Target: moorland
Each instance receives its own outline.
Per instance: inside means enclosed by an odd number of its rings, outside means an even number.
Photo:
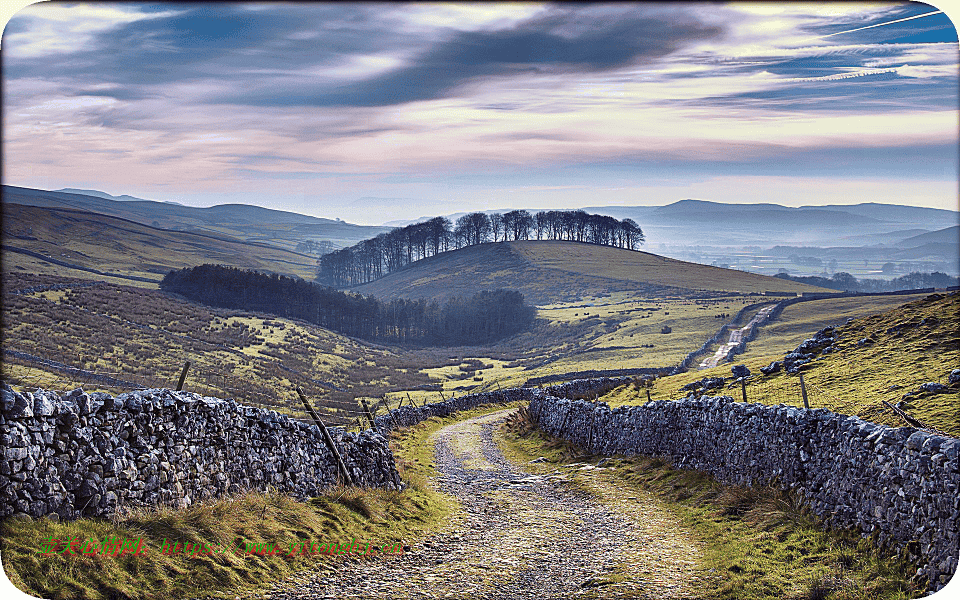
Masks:
[[[364,429],[362,400],[376,412],[402,404],[432,402],[463,394],[589,375],[635,375],[635,379],[590,399],[630,405],[705,392],[698,381],[724,378],[709,394],[741,395],[730,366],[742,363],[752,372],[745,389],[750,402],[803,406],[798,373],[762,371],[829,326],[837,348],[802,366],[808,404],[898,427],[906,423],[887,403],[947,435],[960,435],[960,385],[950,383],[949,374],[960,362],[954,335],[960,326],[960,303],[956,292],[852,296],[807,283],[671,258],[650,252],[565,240],[511,240],[476,244],[430,256],[346,292],[372,295],[385,302],[426,298],[439,303],[499,289],[516,290],[535,308],[535,320],[521,331],[489,343],[417,343],[362,339],[273,308],[213,307],[159,287],[169,271],[211,263],[310,281],[315,276],[317,256],[295,248],[312,237],[294,237],[297,226],[283,221],[258,238],[239,236],[242,224],[221,227],[216,221],[162,222],[129,199],[131,212],[119,213],[114,199],[84,200],[84,206],[17,204],[4,188],[2,378],[19,388],[121,392],[134,387],[173,387],[187,362],[185,390],[270,408],[306,420],[294,388],[301,387],[328,424]],[[5,567],[18,586],[46,597],[152,597],[153,592],[180,598],[215,588],[229,597],[257,597],[272,582],[308,567],[330,575],[340,568],[331,562],[165,558],[152,561],[40,560],[32,547],[42,537],[140,535],[158,546],[163,539],[268,541],[286,536],[372,536],[411,544],[443,529],[462,507],[427,482],[437,474],[430,436],[457,420],[485,413],[479,410],[395,433],[392,442],[402,476],[411,485],[403,492],[339,489],[304,504],[276,494],[251,494],[178,510],[143,511],[107,522],[87,519],[71,522],[9,520],[3,530]],[[792,498],[775,491],[732,488],[652,459],[617,460],[593,471],[576,449],[544,437],[517,418],[495,435],[505,454],[535,474],[569,470],[571,486],[599,499],[624,490],[669,512],[703,549],[700,564],[707,598],[915,597],[911,565],[855,536],[825,531]],[[804,301],[787,306],[731,361],[706,370],[675,368],[695,351],[712,354],[722,337],[710,342],[725,324],[744,324],[764,308],[802,293]],[[383,232],[375,229],[336,238],[342,248]],[[595,589],[621,581],[627,575],[613,570]],[[99,200],[113,213],[90,212]],[[63,193],[62,202],[76,202],[77,194]]]

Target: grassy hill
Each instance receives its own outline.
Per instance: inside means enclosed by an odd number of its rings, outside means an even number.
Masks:
[[[242,204],[227,204],[204,208],[192,207],[174,203],[141,200],[127,196],[116,197],[96,192],[92,194],[42,190],[3,185],[3,202],[50,208],[70,208],[103,214],[159,228],[223,235],[247,241],[265,243],[290,250],[303,240],[326,240],[339,247],[349,246],[390,229],[382,227],[356,225],[336,220],[320,218],[289,212]]]
[[[43,273],[75,277],[105,279],[97,273],[127,278],[132,277],[158,282],[168,270],[206,263],[216,263],[313,279],[315,272],[315,257],[263,244],[256,244],[222,235],[212,235],[166,230],[115,217],[73,209],[55,208],[42,208],[5,202],[3,206],[3,267],[5,275],[12,272]],[[15,252],[14,249],[32,253]]]
[[[362,343],[306,323],[240,311],[210,309],[156,290],[52,276],[14,273],[4,277],[2,300],[3,378],[21,389],[44,388],[65,391],[81,386],[86,390],[127,391],[135,387],[175,387],[184,361],[191,361],[184,389],[304,416],[294,386],[301,386],[310,398],[319,401],[324,408],[320,411],[330,424],[346,424],[358,416],[357,396],[378,396],[386,390],[415,387],[429,383],[429,378],[412,365],[433,366],[427,357],[411,352],[402,356],[388,348]]]
[[[747,387],[748,401],[803,406],[798,375],[781,372],[769,375],[762,374],[759,368],[784,357],[823,326],[836,325],[834,345],[840,350],[824,355],[802,367],[810,406],[858,416],[870,421],[899,427],[907,424],[882,402],[897,403],[910,415],[951,435],[960,436],[960,385],[950,385],[948,392],[935,394],[921,391],[920,386],[930,382],[948,385],[950,371],[960,367],[960,346],[957,342],[957,333],[960,329],[960,293],[926,295],[892,308],[878,305],[815,307],[819,302],[797,304],[795,314],[786,315],[789,323],[757,340],[766,353],[750,350],[734,362],[748,367],[754,375]],[[652,399],[675,399],[687,395],[681,388],[686,384],[708,377],[731,377],[730,364],[659,379],[651,395]],[[615,403],[642,403],[646,401],[645,391],[622,390],[610,399]],[[709,391],[709,395],[728,394],[740,399],[742,393],[738,384],[733,389],[723,388]],[[850,311],[858,310],[862,316],[848,319]],[[805,323],[809,327],[802,336],[799,331]],[[871,307],[881,312],[868,314]]]
[[[355,287],[354,291],[379,297],[428,298],[446,298],[453,295],[467,295],[500,287],[521,291],[530,302],[538,305],[574,301],[584,297],[621,291],[634,291],[653,297],[669,294],[706,292],[792,292],[831,291],[760,275],[676,260],[648,253],[590,244],[562,241],[515,241],[483,244],[444,253],[422,260],[373,282]]]

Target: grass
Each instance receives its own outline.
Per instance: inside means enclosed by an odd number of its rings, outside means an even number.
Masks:
[[[947,384],[950,371],[960,366],[960,349],[955,334],[960,330],[960,295],[928,295],[876,314],[857,317],[847,325],[843,319],[836,328],[838,352],[825,355],[802,368],[810,408],[825,408],[843,414],[855,415],[872,422],[899,427],[907,424],[884,405],[884,401],[894,404],[900,402],[907,413],[928,425],[954,436],[960,436],[960,386],[953,386],[948,393],[934,394],[919,392],[919,386],[930,381]],[[752,402],[803,406],[799,377],[783,372],[767,376],[760,373],[760,368],[792,351],[802,340],[813,336],[816,331],[808,331],[805,335],[782,347],[777,354],[762,355],[754,353],[736,357],[733,363],[746,365],[754,375],[747,386],[747,399]],[[658,379],[651,393],[651,400],[677,399],[687,395],[681,387],[704,377],[731,377],[730,364],[711,368]],[[647,392],[625,385],[603,399],[612,405],[645,403]],[[741,400],[743,391],[737,387],[711,391],[710,395],[725,394]],[[905,323],[915,325],[896,330],[891,329]],[[878,307],[867,305],[860,314]],[[871,343],[860,345],[860,340],[870,338]],[[789,327],[804,327],[787,323]]]
[[[205,308],[157,291],[103,283],[93,287],[82,287],[83,281],[44,276],[15,275],[5,279],[2,311],[4,347],[147,387],[174,387],[185,360],[192,362],[184,389],[213,396],[226,397],[303,417],[294,386],[301,385],[310,398],[329,408],[333,425],[351,422],[359,410],[355,396],[379,397],[387,390],[423,385],[431,379],[409,364],[415,362],[390,349],[364,344],[308,324],[285,319]],[[19,388],[43,387],[60,391],[82,386],[88,391],[128,391],[81,375],[71,375],[33,362],[5,356],[2,375]],[[9,292],[40,284],[73,283],[77,287],[16,296]],[[334,409],[355,413],[348,418],[332,417]]]
[[[876,548],[872,541],[846,532],[827,531],[802,509],[795,497],[772,488],[745,488],[721,485],[704,472],[674,469],[666,459],[651,457],[619,457],[603,460],[603,470],[578,471],[574,483],[607,503],[634,494],[651,494],[676,516],[684,530],[695,539],[702,551],[698,572],[704,576],[695,597],[709,600],[830,598],[835,600],[874,599],[903,600],[916,597],[919,591],[910,580],[917,567],[886,551]],[[507,456],[536,472],[549,472],[567,464],[598,463],[595,457],[584,456],[580,449],[561,440],[548,438],[521,414],[508,421],[499,440]],[[610,575],[611,581],[624,575],[619,571]],[[529,464],[531,460],[543,458],[540,462]]]
[[[58,599],[130,598],[134,599],[183,598],[211,595],[224,598],[260,594],[276,581],[300,570],[311,568],[331,569],[336,557],[291,552],[298,542],[349,543],[354,539],[381,547],[408,545],[443,526],[459,506],[453,498],[434,491],[427,482],[434,471],[430,435],[442,427],[457,420],[503,409],[503,405],[479,408],[442,419],[435,418],[391,434],[391,444],[402,479],[410,485],[402,491],[348,488],[334,488],[324,495],[304,502],[276,493],[249,493],[180,510],[169,509],[145,510],[111,519],[81,519],[65,523],[44,519],[4,519],[0,532],[6,574],[19,589],[40,597]],[[109,537],[143,540],[146,554],[110,557],[45,555],[38,552],[44,539],[104,539]],[[161,553],[165,541],[186,545],[205,544],[214,549],[212,556]],[[247,548],[247,544],[274,543],[279,550],[276,556],[238,553],[231,548]],[[367,560],[385,560],[374,555]]]
[[[849,318],[857,318],[890,310],[908,302],[925,298],[928,293],[908,296],[874,296],[839,298],[833,298],[799,303],[786,307],[777,320],[761,328],[755,340],[748,344],[747,352],[739,357],[750,359],[754,356],[764,356],[778,352],[785,348],[794,348],[822,327],[841,325]]]
[[[315,258],[288,250],[261,245],[254,246],[242,240],[221,235],[215,236],[156,228],[115,217],[72,209],[43,208],[3,202],[4,231],[27,232],[32,239],[5,238],[5,242],[15,247],[43,254],[72,265],[95,269],[102,272],[144,277],[158,281],[170,270],[211,262],[313,279],[315,272]],[[43,270],[30,272],[85,277],[93,275],[33,258],[33,264]],[[7,259],[14,254],[4,252],[4,273],[17,268],[17,264],[7,265]]]
[[[355,287],[356,291],[381,297],[401,296],[407,298],[425,297],[442,299],[455,295],[468,296],[484,289],[504,288],[520,290],[530,302],[540,305],[562,302],[576,302],[590,296],[620,292],[634,292],[649,298],[680,294],[689,295],[692,291],[754,293],[769,291],[830,291],[811,286],[750,273],[675,260],[648,253],[590,244],[560,241],[522,241],[482,244],[444,253],[422,260],[370,283]]]

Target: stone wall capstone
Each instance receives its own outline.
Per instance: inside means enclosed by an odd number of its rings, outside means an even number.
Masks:
[[[313,496],[338,483],[338,469],[317,427],[268,410],[241,405],[236,402],[165,389],[140,390],[113,396],[102,393],[86,393],[78,389],[63,395],[48,391],[21,393],[4,383],[0,389],[0,516],[21,513],[65,519],[111,515],[116,509],[163,505],[185,507],[195,502],[250,490],[275,490],[297,497]],[[370,429],[357,435],[334,428],[329,431],[357,485],[399,489],[401,482],[386,438]]]
[[[880,543],[907,550],[922,566],[916,575],[934,590],[942,588],[957,570],[960,547],[960,440],[912,428],[891,428],[821,409],[807,410],[783,405],[769,406],[736,402],[728,396],[652,402],[642,406],[611,408],[604,403],[596,404],[553,397],[545,390],[531,390],[530,413],[543,430],[598,454],[643,455],[668,457],[676,467],[706,471],[722,482],[743,485],[770,484],[797,492],[815,514],[835,528],[857,528],[863,535],[876,534]]]

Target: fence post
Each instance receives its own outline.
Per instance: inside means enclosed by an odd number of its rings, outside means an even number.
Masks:
[[[360,398],[361,402],[367,418],[369,420],[371,428],[377,431],[373,415],[365,398]]]
[[[799,375],[800,379],[801,392],[803,404],[805,409],[809,409],[808,399],[804,381],[802,371]]]
[[[406,395],[410,404],[415,408],[417,408],[417,406],[410,396],[409,392],[407,392]]]
[[[192,363],[189,360],[184,363],[179,379],[176,389],[176,391],[182,391],[185,380],[188,370]]]
[[[743,402],[746,403],[747,401],[746,384],[745,377],[741,378],[742,392]]]
[[[307,400],[300,386],[296,386],[296,390],[302,403],[321,431],[325,442],[335,459],[338,467],[341,473],[349,485],[353,485],[352,477],[348,471],[334,442],[328,430]]]

